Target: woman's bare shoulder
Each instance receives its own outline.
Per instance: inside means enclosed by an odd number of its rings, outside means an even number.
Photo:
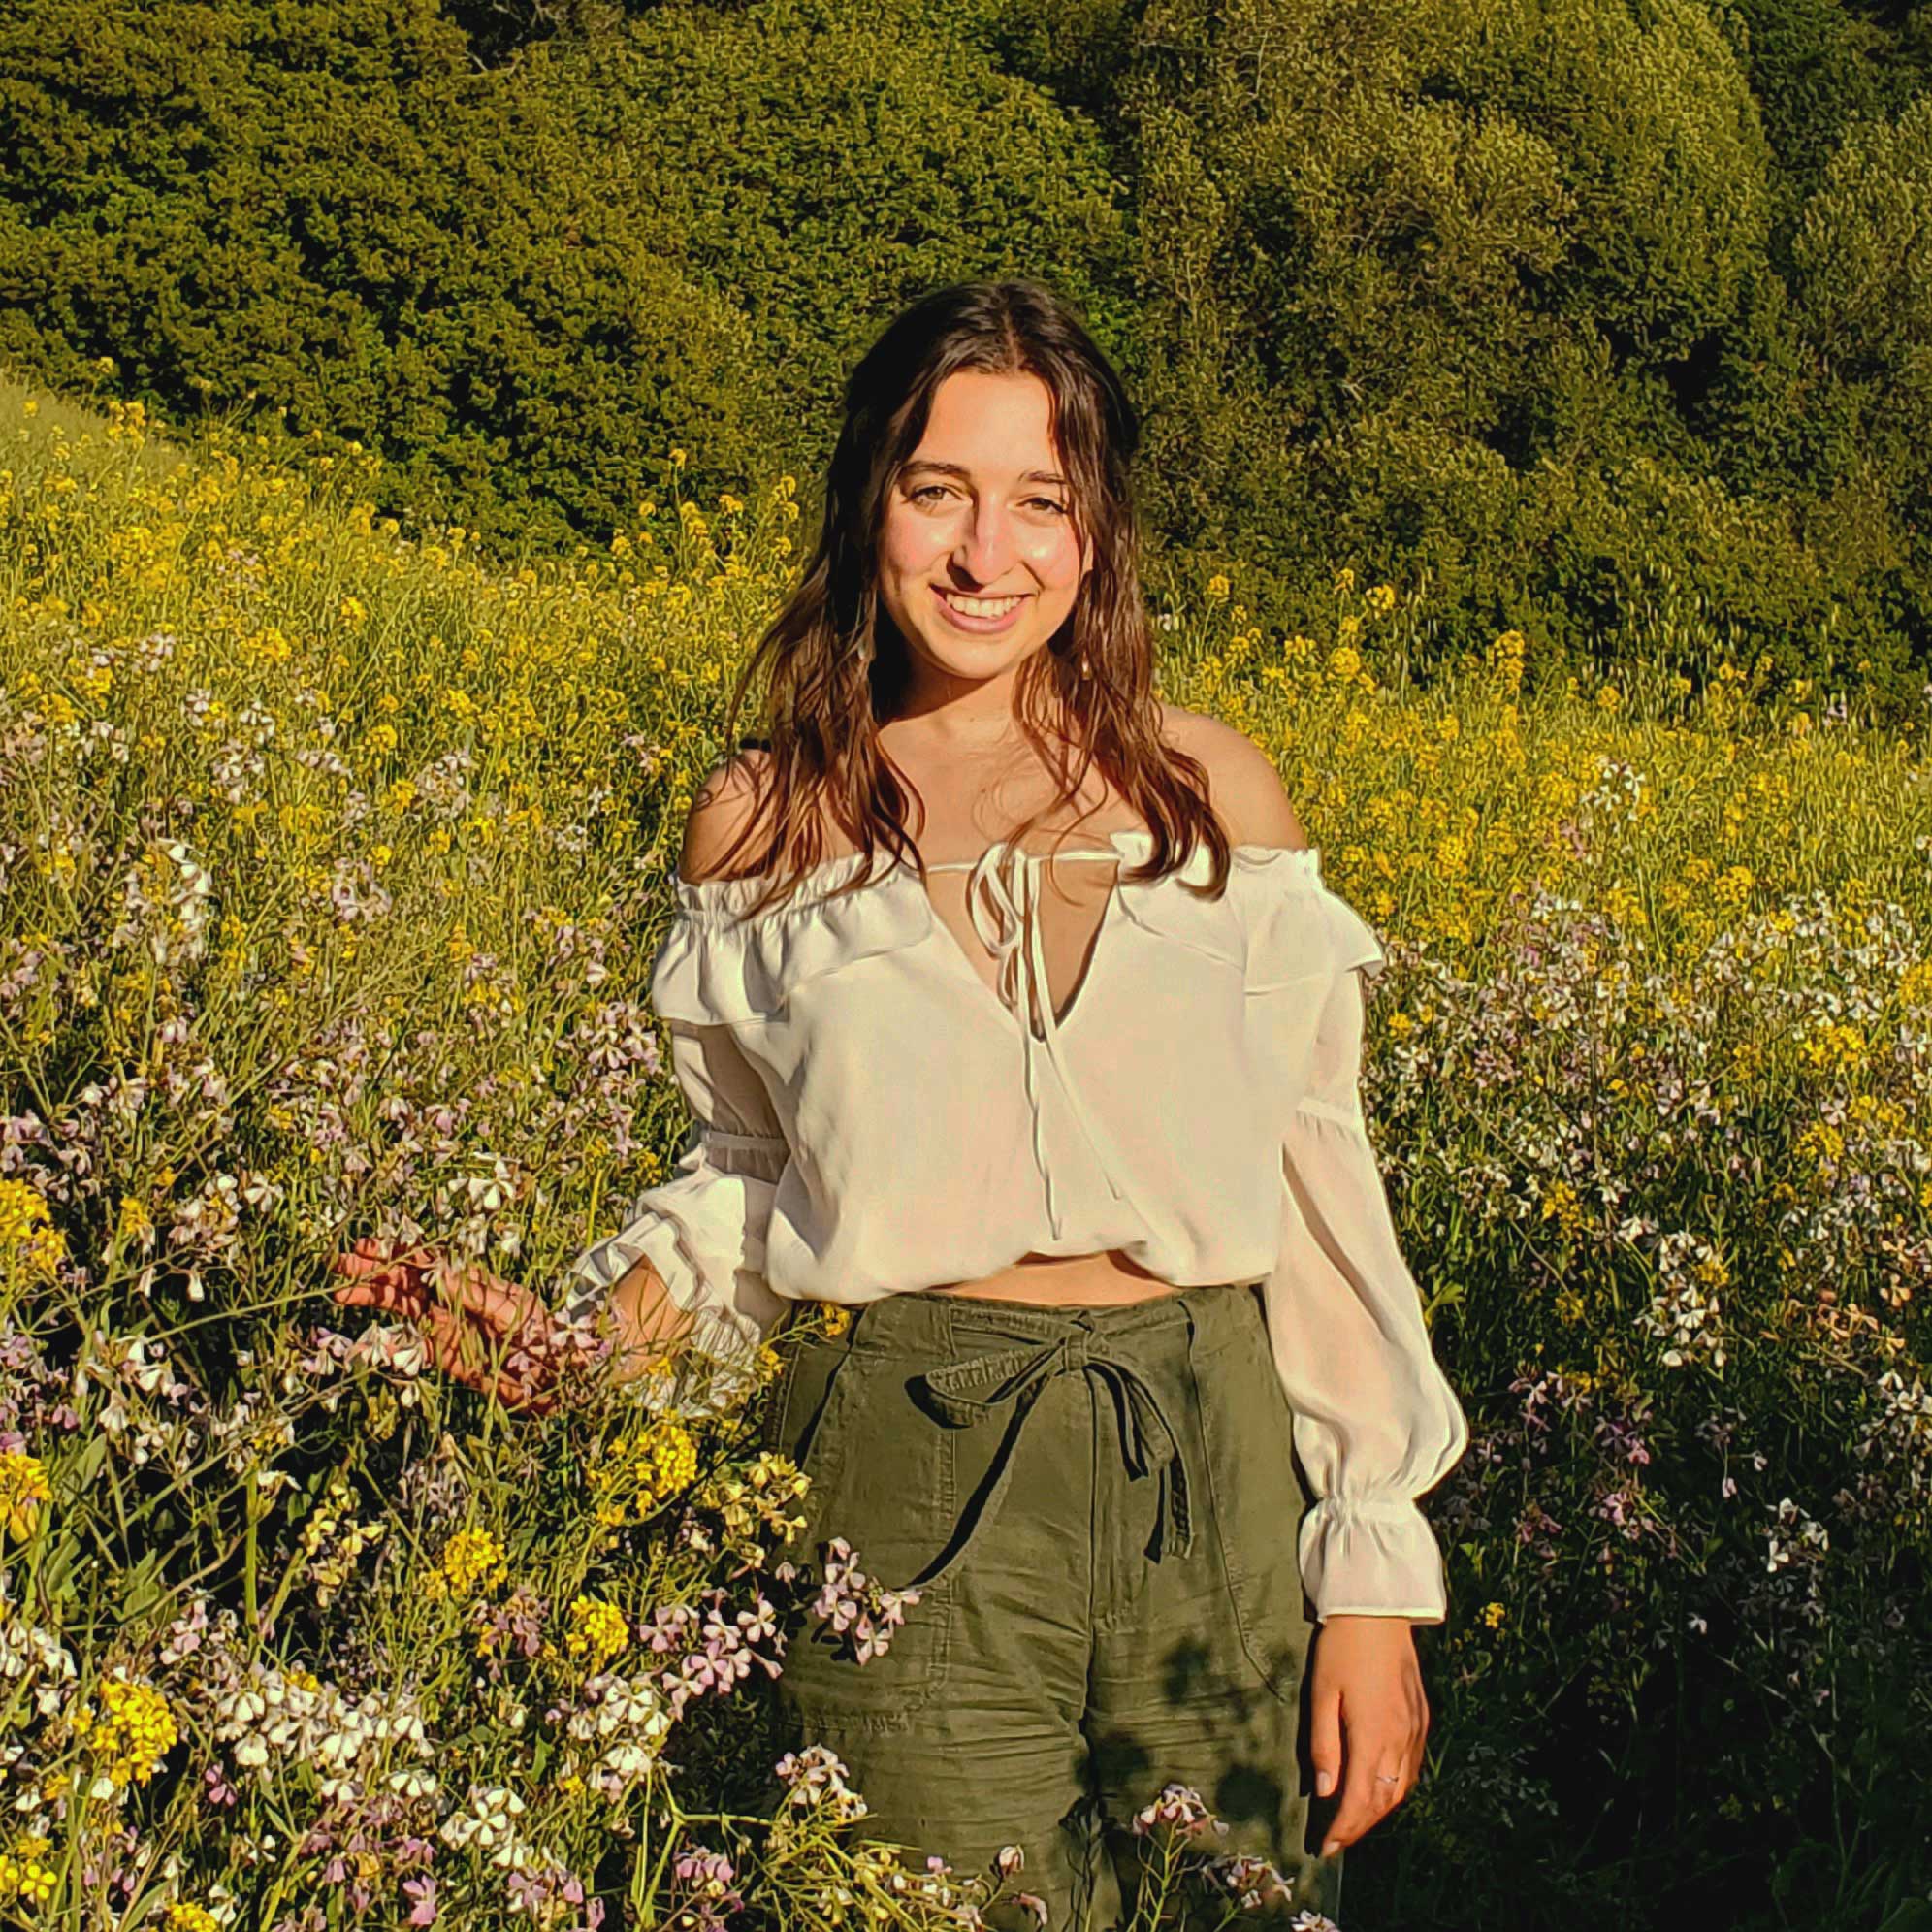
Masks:
[[[1212,716],[1162,704],[1162,731],[1167,743],[1196,758],[1208,773],[1209,801],[1232,843],[1282,848],[1304,848],[1309,842],[1272,759],[1245,732]]]
[[[762,749],[745,748],[711,772],[700,787],[686,820],[678,869],[685,882],[695,884],[724,870],[736,853],[733,849],[755,820],[769,778],[770,755]]]

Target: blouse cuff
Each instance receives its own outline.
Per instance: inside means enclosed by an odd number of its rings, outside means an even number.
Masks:
[[[678,1177],[639,1197],[628,1225],[594,1244],[571,1265],[561,1316],[572,1325],[593,1321],[610,1290],[642,1258],[664,1282],[670,1303],[694,1318],[687,1342],[712,1364],[712,1375],[699,1396],[704,1408],[728,1408],[753,1386],[755,1355],[784,1305],[764,1280],[765,1232],[776,1188],[774,1181],[711,1166],[701,1144],[681,1160]],[[644,1376],[646,1402],[660,1407],[672,1377]]]
[[[1304,1518],[1299,1534],[1299,1559],[1305,1589],[1319,1619],[1347,1614],[1382,1615],[1428,1623],[1442,1623],[1446,1616],[1446,1590],[1441,1554],[1431,1527],[1414,1500],[1399,1497],[1322,1497]]]

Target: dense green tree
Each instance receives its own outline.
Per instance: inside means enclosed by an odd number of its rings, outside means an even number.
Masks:
[[[289,431],[358,439],[393,460],[392,507],[464,521],[502,543],[561,544],[621,526],[664,449],[688,444],[705,476],[734,481],[799,462],[836,405],[837,373],[883,312],[926,282],[980,273],[1045,273],[1081,295],[1117,218],[1095,141],[1035,87],[970,65],[914,13],[881,22],[866,5],[787,1],[717,16],[671,8],[525,48],[512,68],[479,71],[462,33],[427,0],[319,0],[266,12],[236,0],[134,7],[120,0],[0,6],[0,356],[56,385],[80,386],[98,357],[115,358],[121,390],[168,415],[259,398],[286,408]]]
[[[1119,348],[1131,319],[1110,291],[1110,263],[1121,244],[1118,190],[1094,129],[1038,87],[962,53],[970,13],[846,0],[766,0],[729,9],[660,6],[557,57],[552,83],[579,108],[582,139],[635,157],[635,187],[697,281],[730,302],[753,329],[777,405],[761,418],[774,461],[813,466],[829,454],[844,372],[892,311],[924,287],[980,275],[1037,274],[1072,296],[1111,348]]]
[[[1734,0],[1717,12],[1749,80],[1780,166],[1773,186],[1782,218],[1815,186],[1849,122],[1882,113],[1888,105],[1898,106],[1895,69],[1889,73],[1882,62],[1892,36],[1833,0]]]
[[[1306,605],[1339,556],[1385,574],[1428,576],[1447,605],[1439,648],[1474,648],[1506,620],[1574,651],[1614,658],[1649,633],[1658,598],[1724,609],[1708,646],[1824,671],[1836,657],[1887,665],[1903,691],[1912,633],[1899,585],[1874,575],[1895,544],[1812,552],[1819,531],[1842,530],[1852,498],[1815,503],[1819,444],[1851,445],[1864,421],[1848,403],[1820,420],[1803,316],[1769,258],[1780,167],[1737,48],[1741,26],[1687,0],[1431,0],[1398,11],[1335,0],[1158,0],[1142,11],[1113,99],[1133,192],[1142,339],[1163,345],[1143,367],[1155,416],[1155,521],[1177,545],[1254,561],[1264,607]],[[1895,437],[1855,468],[1881,528],[1911,497],[1911,467]],[[1870,242],[1897,263],[1902,200]],[[1894,361],[1876,386],[1901,383]]]
[[[922,288],[965,276],[1032,274],[1065,290],[1128,375],[1147,421],[1143,498],[1159,570],[1240,566],[1263,621],[1302,625],[1336,563],[1430,587],[1434,617],[1418,667],[1515,624],[1539,637],[1538,663],[1646,649],[1659,605],[1714,612],[1686,664],[1758,653],[1828,677],[1864,661],[1901,693],[1922,685],[1932,573],[1922,520],[1927,482],[1927,10],[1819,0],[0,0],[0,356],[57,387],[91,386],[110,356],[118,389],[170,416],[259,399],[301,434],[377,445],[391,461],[385,510],[465,521],[499,547],[601,539],[628,519],[668,447],[684,445],[700,494],[789,468],[810,488],[838,416],[840,379],[886,315]]]
[[[170,415],[196,402],[231,409],[253,394],[285,407],[291,432],[359,439],[396,462],[395,489],[419,512],[465,521],[507,541],[558,542],[628,514],[645,462],[680,435],[703,441],[726,464],[753,465],[761,366],[743,317],[678,266],[675,236],[628,187],[625,157],[584,146],[560,94],[475,71],[461,36],[428,0],[326,0],[266,12],[236,0],[137,7],[80,0],[0,11],[0,353],[57,383],[76,382],[95,357],[114,357],[122,390]]]

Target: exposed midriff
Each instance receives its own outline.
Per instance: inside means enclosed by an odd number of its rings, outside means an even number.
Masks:
[[[1125,1305],[1179,1291],[1175,1284],[1145,1272],[1117,1250],[1099,1254],[1058,1257],[1028,1255],[1003,1270],[972,1281],[939,1284],[926,1291],[982,1299],[1064,1306]]]

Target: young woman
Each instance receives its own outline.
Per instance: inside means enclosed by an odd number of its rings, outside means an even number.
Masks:
[[[1374,933],[1328,886],[1270,760],[1240,732],[1156,700],[1128,476],[1139,425],[1115,373],[1063,303],[1033,282],[941,289],[898,315],[851,375],[817,553],[746,674],[768,662],[767,740],[714,772],[691,812],[652,993],[698,1128],[676,1175],[576,1264],[578,1304],[607,1306],[630,1368],[683,1336],[727,1361],[794,1320],[767,1430],[812,1477],[803,1558],[842,1536],[867,1578],[918,1593],[886,1650],[864,1661],[826,1636],[792,1643],[779,1691],[802,1738],[834,1748],[872,1808],[867,1831],[969,1866],[1016,1842],[1053,1926],[1108,1923],[1135,1898],[1134,1814],[1172,1781],[1194,1787],[1232,1829],[1217,1847],[1267,1857],[1292,1881],[1292,1909],[1336,1910],[1341,1851],[1405,1797],[1420,1772],[1428,1717],[1410,1626],[1445,1616],[1441,1559],[1416,1502],[1464,1450],[1464,1414],[1433,1359],[1359,1107],[1364,974],[1384,964]],[[418,1312],[442,1367],[517,1403],[541,1395],[541,1368],[519,1382],[477,1357],[532,1313],[528,1290],[367,1245],[340,1259],[341,1299]],[[1325,1832],[1309,1833],[1310,1797],[1336,1799]],[[794,1321],[823,1303],[852,1319]]]

